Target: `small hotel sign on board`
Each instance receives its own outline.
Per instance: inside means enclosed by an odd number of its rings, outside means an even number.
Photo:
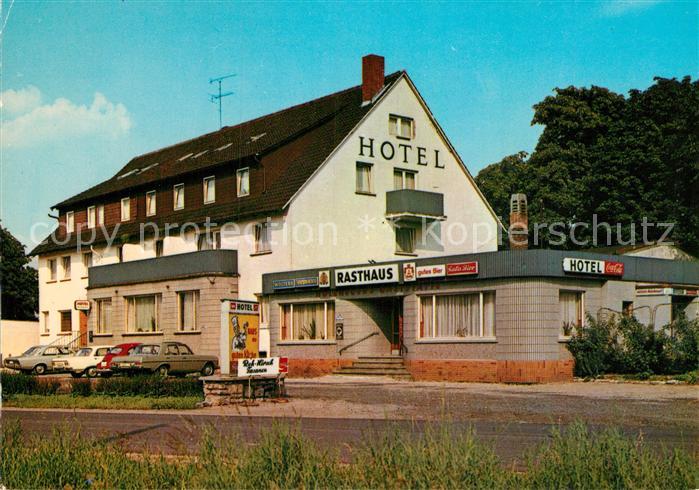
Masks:
[[[478,274],[478,262],[474,261],[469,262],[446,264],[446,276],[459,275],[473,275]]]
[[[598,260],[571,258],[564,258],[563,265],[564,272],[580,273],[587,274],[602,275],[623,276],[624,269],[624,265],[622,262]]]
[[[353,268],[335,269],[335,283],[336,287],[364,285],[372,284],[391,283],[398,282],[398,264],[391,264],[387,265],[379,265]]]

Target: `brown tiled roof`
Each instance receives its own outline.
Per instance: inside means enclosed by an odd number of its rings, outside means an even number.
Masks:
[[[60,210],[72,207],[159,181],[256,156],[266,168],[275,168],[276,179],[266,183],[265,189],[233,203],[181,211],[172,216],[159,216],[152,221],[161,226],[166,222],[202,222],[209,216],[212,221],[223,220],[232,221],[281,211],[288,201],[371,108],[372,104],[362,105],[361,85],[351,88],[258,118],[136,157],[111,178],[55,205]],[[32,251],[33,255],[74,248],[78,237],[74,235],[64,243],[57,244],[51,235]],[[121,223],[118,235],[139,233],[139,223]],[[396,72],[386,77],[386,88],[395,83],[403,72]],[[83,231],[83,236],[88,237],[92,231]]]

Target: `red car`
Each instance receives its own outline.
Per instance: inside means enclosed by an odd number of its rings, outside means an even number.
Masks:
[[[100,376],[107,377],[111,376],[114,372],[111,370],[112,358],[119,356],[125,356],[130,354],[133,350],[133,349],[142,344],[139,342],[133,342],[131,343],[125,343],[117,345],[108,351],[108,352],[101,361],[97,365],[97,371]]]

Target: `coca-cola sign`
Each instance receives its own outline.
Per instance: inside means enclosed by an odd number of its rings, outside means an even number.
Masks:
[[[459,275],[473,275],[478,274],[478,261],[470,261],[472,262],[452,263],[446,265],[446,276]]]
[[[563,268],[564,272],[575,273],[600,275],[623,276],[624,270],[624,266],[623,262],[613,261],[597,260],[577,258],[564,258],[563,263]]]

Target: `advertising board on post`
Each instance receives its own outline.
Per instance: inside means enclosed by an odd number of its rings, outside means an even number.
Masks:
[[[288,357],[270,357],[268,358],[244,359],[238,359],[237,364],[237,372],[239,377],[250,376],[270,376],[282,374],[288,372]]]
[[[221,351],[220,362],[222,374],[230,374],[230,368],[232,363],[240,359],[250,359],[259,357],[259,302],[232,300],[223,300],[221,308],[221,336],[220,347]]]

